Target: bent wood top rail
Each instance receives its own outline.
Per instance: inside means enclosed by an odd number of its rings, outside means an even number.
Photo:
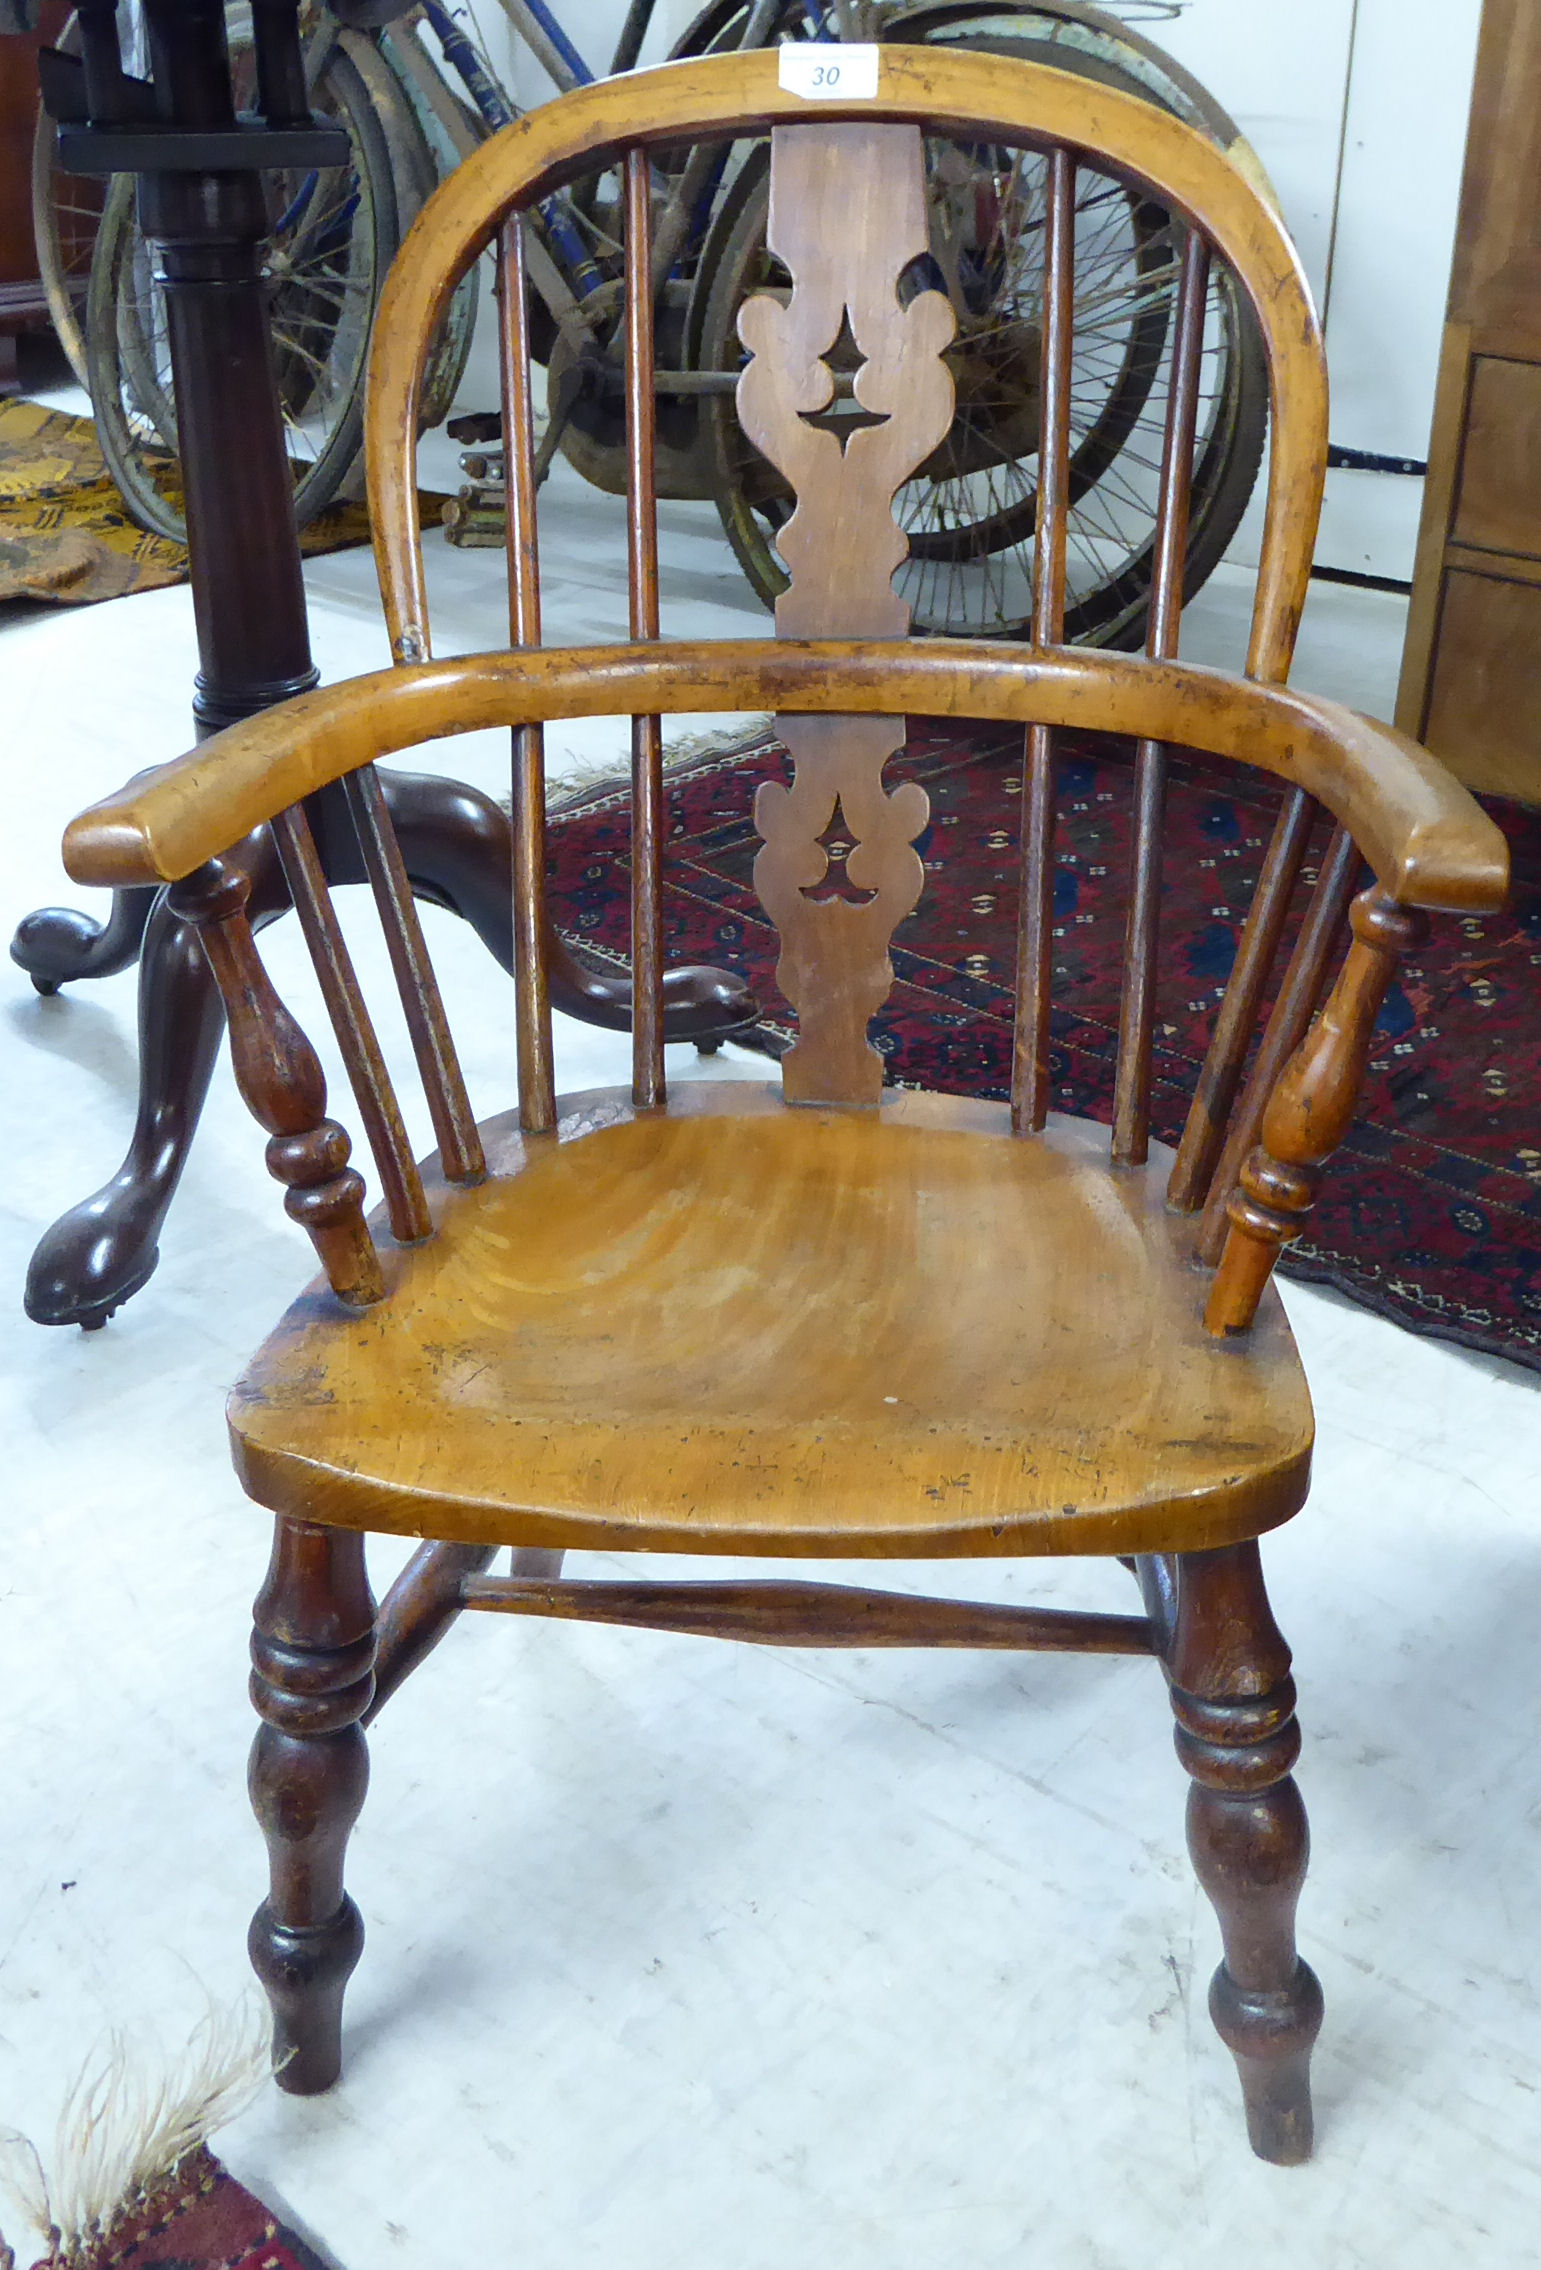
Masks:
[[[64,864],[74,881],[114,886],[179,879],[309,793],[376,759],[448,734],[583,716],[728,708],[969,716],[1126,733],[1254,763],[1309,791],[1346,826],[1384,886],[1404,903],[1459,912],[1492,911],[1508,886],[1504,837],[1465,788],[1413,741],[1324,697],[1247,683],[1199,666],[1081,650],[1040,651],[993,642],[774,642],[760,640],[628,645],[499,653],[389,669],[302,696],[232,727],[79,814],[65,833]]]
[[[786,122],[921,122],[934,132],[1034,149],[1095,151],[1098,167],[1127,179],[1198,228],[1235,272],[1253,306],[1267,347],[1274,418],[1263,551],[1249,645],[1249,674],[1268,681],[1285,676],[1307,589],[1311,552],[1286,532],[1315,526],[1325,474],[1327,391],[1320,330],[1298,255],[1275,212],[1229,158],[1200,134],[1156,107],[1066,72],[995,55],[894,45],[879,49],[877,95],[861,102],[809,102],[780,88],[775,50],[706,58],[596,84],[526,115],[457,167],[422,209],[388,278],[376,325],[366,440],[377,561],[394,655],[416,663],[432,653],[413,462],[419,390],[429,342],[459,277],[513,212],[562,184],[616,163],[627,151],[722,133],[760,134]]]

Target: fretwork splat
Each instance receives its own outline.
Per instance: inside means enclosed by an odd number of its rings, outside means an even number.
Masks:
[[[942,356],[954,333],[953,311],[943,294],[924,289],[900,305],[900,280],[929,250],[922,143],[909,125],[780,127],[773,136],[768,245],[793,278],[790,299],[757,295],[740,310],[739,331],[752,356],[738,387],[744,431],[792,486],[798,505],[776,540],[792,581],[776,607],[777,635],[790,638],[895,637],[908,631],[909,607],[892,585],[908,546],[891,510],[896,492],[951,430],[954,386]],[[893,980],[888,948],[895,926],[918,903],[924,872],[912,844],[929,820],[928,799],[916,783],[885,792],[882,768],[905,738],[901,719],[782,716],[777,725],[795,763],[792,787],[763,786],[754,813],[764,844],[755,864],[755,886],[783,941],[778,981],[799,1015],[798,1041],[783,1061],[784,1090],[793,1101],[874,1103],[880,1094],[883,1066],[866,1033]]]
[[[833,347],[821,359],[831,376],[832,398],[825,409],[799,411],[804,426],[833,435],[844,454],[855,432],[887,424],[889,413],[862,409],[856,383],[865,364],[853,334],[848,307],[842,317],[841,331]]]
[[[817,884],[803,887],[803,897],[815,905],[838,902],[863,906],[875,896],[874,891],[860,889],[851,881],[848,863],[856,848],[854,834],[837,796],[833,816],[816,841],[827,862],[825,873]]]

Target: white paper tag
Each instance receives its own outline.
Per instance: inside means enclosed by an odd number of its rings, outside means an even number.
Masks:
[[[875,44],[850,44],[799,41],[783,43],[779,48],[779,87],[809,100],[868,100],[877,97],[879,47]]]

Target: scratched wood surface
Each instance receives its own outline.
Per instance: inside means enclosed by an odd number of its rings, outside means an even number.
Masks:
[[[810,714],[858,710],[1049,724],[1172,741],[1255,764],[1308,791],[1345,823],[1381,881],[1403,902],[1478,914],[1503,904],[1508,874],[1504,837],[1471,795],[1415,742],[1320,696],[1254,684],[1199,667],[1079,649],[1039,653],[989,642],[914,640],[896,643],[712,641],[488,654],[381,671],[305,695],[215,735],[184,756],[145,772],[71,821],[64,838],[64,865],[77,882],[112,885],[176,879],[237,842],[280,810],[365,762],[450,734],[494,726],[637,711],[796,710]]]
[[[1198,1548],[1253,1534],[1292,1513],[1305,1496],[1311,1441],[1310,1399],[1275,1295],[1243,1347],[1204,1333],[1190,1257],[1191,1225],[1166,1213],[1162,1168],[1109,1175],[1107,1132],[1067,1120],[1031,1144],[1012,1138],[1006,1108],[937,1097],[894,1096],[877,1115],[785,1110],[773,1088],[738,1082],[681,1086],[664,1113],[636,1113],[620,1095],[576,1100],[554,1137],[521,1138],[506,1120],[484,1129],[494,1179],[475,1194],[437,1188],[438,1237],[428,1246],[382,1251],[388,1299],[372,1312],[348,1312],[319,1286],[295,1306],[233,1392],[229,1413],[238,1471],[258,1502],[314,1519],[470,1541],[810,1555],[1008,1554]]]

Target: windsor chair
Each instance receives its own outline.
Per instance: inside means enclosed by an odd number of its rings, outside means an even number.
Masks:
[[[465,1608],[803,1645],[1056,1648],[1154,1656],[1166,1674],[1189,1791],[1189,1846],[1225,1943],[1210,2008],[1238,2064],[1253,2148],[1284,2163],[1310,2150],[1308,2063],[1322,2001],[1293,1937],[1307,1846],[1289,1654],[1267,1607],[1257,1540],[1305,1501],[1313,1436],[1309,1395],[1270,1273],[1349,1122],[1380,999],[1426,908],[1492,909],[1506,888],[1503,840],[1467,794],[1416,745],[1331,703],[1285,690],[1326,457],[1320,334],[1292,248],[1259,192],[1200,136],[1144,104],[1042,66],[888,46],[872,98],[818,105],[781,88],[773,53],[686,62],[569,94],[490,141],[437,191],[392,272],[377,333],[368,437],[380,576],[398,666],[255,717],[79,817],[65,841],[69,871],[87,883],[172,880],[228,1002],[237,1076],[323,1269],[254,1359],[228,1406],[235,1461],[247,1493],[277,1516],[272,1562],[256,1608],[254,1798],[273,1866],[251,1951],[276,2013],[280,2085],[314,2093],[339,2074],[342,1996],[363,1938],[342,1865],[366,1781],[365,1723]],[[771,241],[793,284],[744,308],[743,426],[797,493],[773,639],[661,642],[654,500],[649,147],[747,131],[773,133]],[[1023,644],[907,641],[893,498],[949,426],[952,307],[928,258],[919,125],[997,147],[1003,197],[1019,150],[1047,153],[1035,637]],[[923,790],[881,785],[908,711],[1021,721],[1026,730],[1018,1034],[1010,1104],[885,1092],[865,1027],[890,982],[889,938],[922,890]],[[1184,216],[1178,327],[1169,355],[1156,600],[1145,658],[1063,647],[1075,169],[1085,155]],[[632,643],[580,650],[542,648],[522,212],[564,179],[618,165],[626,223]],[[660,1023],[661,715],[682,709],[773,709],[796,773],[759,791],[757,888],[782,937],[781,983],[799,1019],[778,1083],[665,1086]],[[517,1110],[474,1122],[372,763],[427,738],[501,723],[513,727]],[[632,716],[636,1013],[631,1090],[556,1097],[544,955],[542,723],[598,713]],[[1173,742],[1270,769],[1288,791],[1192,1115],[1175,1159],[1148,1136],[1164,751]],[[512,652],[433,662],[410,463],[423,349],[465,265],[496,237],[501,268]],[[1049,1114],[1054,729],[1132,735],[1138,812],[1113,1129]],[[1211,259],[1226,261],[1253,303],[1269,350],[1275,420],[1248,680],[1175,660],[1195,398]],[[1095,1616],[783,1581],[601,1582],[562,1576],[563,1551],[582,1546],[811,1559],[1107,1554],[1133,1565],[1144,1612]],[[340,793],[359,832],[434,1115],[439,1153],[415,1165],[318,864],[307,806]],[[244,843],[271,827],[322,978],[384,1194],[372,1216],[313,1054],[264,975],[247,917]],[[1317,798],[1340,826],[1249,1082],[1245,1066]],[[376,1613],[363,1556],[371,1528],[426,1539]],[[1372,870],[1330,998],[1309,1022],[1364,857]]]

